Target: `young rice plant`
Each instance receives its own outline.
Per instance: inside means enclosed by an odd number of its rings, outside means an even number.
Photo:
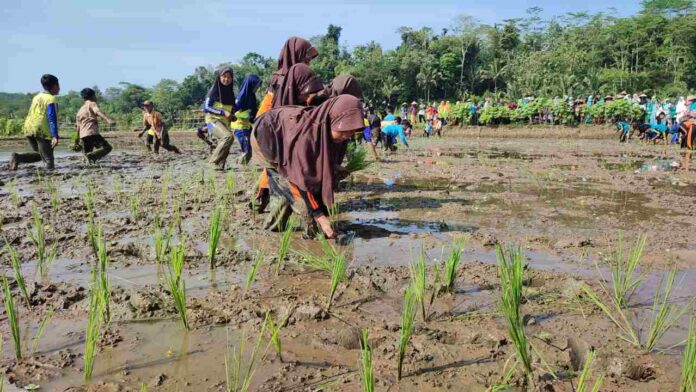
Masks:
[[[404,296],[402,313],[401,316],[401,327],[398,344],[398,357],[397,380],[401,380],[402,376],[402,370],[403,362],[407,348],[413,332],[416,311],[415,306],[417,300],[412,286],[409,286],[406,291]]]
[[[212,269],[216,268],[215,260],[218,246],[222,230],[223,222],[222,224],[223,207],[217,206],[214,211],[211,217],[210,222],[209,230],[208,247],[208,255],[210,267]]]

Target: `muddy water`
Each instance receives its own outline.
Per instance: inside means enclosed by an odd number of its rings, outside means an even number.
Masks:
[[[48,304],[61,304],[31,363],[13,363],[11,341],[5,338],[3,362],[7,380],[19,385],[38,384],[48,391],[80,385],[86,301],[74,292],[88,289],[92,259],[86,240],[86,218],[81,199],[86,181],[95,180],[98,191],[98,218],[109,240],[115,318],[97,356],[93,383],[112,388],[138,389],[143,382],[153,390],[223,390],[225,377],[224,358],[228,346],[237,346],[243,332],[250,348],[267,310],[277,319],[294,308],[289,324],[282,333],[284,363],[269,349],[254,377],[253,390],[359,390],[358,358],[350,328],[368,327],[374,348],[378,390],[397,388],[401,390],[482,390],[499,379],[500,370],[513,351],[510,344],[488,346],[506,335],[505,325],[498,316],[494,243],[515,243],[524,247],[531,278],[524,311],[535,319],[528,334],[551,334],[553,345],[565,347],[567,337],[579,340],[584,348],[598,347],[599,369],[605,369],[606,390],[673,390],[679,377],[679,347],[663,355],[644,355],[617,338],[616,329],[588,303],[565,292],[583,280],[596,289],[616,244],[618,230],[631,241],[641,232],[650,237],[641,270],[649,273],[631,302],[638,326],[651,317],[650,301],[666,269],[675,264],[679,269],[673,303],[682,304],[696,294],[694,218],[683,206],[695,203],[695,171],[640,171],[643,165],[680,158],[657,146],[613,145],[605,141],[452,139],[415,140],[411,150],[400,151],[341,184],[337,227],[354,235],[354,242],[344,249],[349,260],[350,283],[340,285],[331,315],[323,313],[328,285],[327,275],[299,266],[294,251],[279,275],[269,263],[277,254],[279,235],[259,229],[265,215],[252,216],[245,207],[255,174],[250,168],[234,167],[237,187],[220,248],[219,267],[210,272],[207,262],[207,219],[215,203],[208,180],[212,176],[217,194],[224,188],[225,175],[202,171],[205,156],[201,145],[184,145],[186,155],[153,157],[136,150],[118,151],[97,167],[85,166],[77,156],[58,158],[59,211],[50,211],[47,194],[32,168],[20,169],[15,179],[22,201],[17,209],[6,187],[1,190],[3,234],[19,251],[27,281],[43,284],[31,297],[37,302],[31,310],[19,305],[25,336],[32,336]],[[439,296],[428,309],[429,322],[419,320],[405,366],[407,377],[399,383],[395,378],[395,350],[403,289],[408,285],[407,263],[422,246],[426,251],[431,281],[434,267],[447,255],[453,239],[465,239],[462,270],[455,294]],[[188,249],[185,273],[192,331],[184,333],[160,280],[164,268],[153,261],[151,223],[155,213],[171,223],[172,202],[179,192],[185,193],[183,232],[175,235],[174,242],[185,241]],[[35,278],[36,263],[32,246],[24,234],[31,223],[30,202],[36,202],[50,227],[49,238],[62,238],[60,255],[45,278]],[[248,294],[241,291],[254,255],[259,249],[268,256]],[[670,347],[684,339],[688,315],[660,341],[660,347]],[[546,346],[538,348],[549,362],[561,369],[568,366],[567,354]],[[640,364],[656,374],[634,380],[615,369]],[[297,232],[291,246],[295,250],[320,251],[315,241],[303,240]],[[132,218],[128,199],[138,193],[146,218]],[[167,208],[161,209],[162,177],[170,177]],[[555,390],[570,390],[568,378],[548,383]],[[3,271],[10,276],[9,261],[2,255]],[[122,200],[117,202],[116,185],[122,188]],[[3,336],[10,336],[5,322],[0,327]],[[4,171],[0,178],[5,183],[12,178]]]

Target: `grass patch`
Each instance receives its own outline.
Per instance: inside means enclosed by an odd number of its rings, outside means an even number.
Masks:
[[[680,386],[680,392],[693,392],[696,387],[696,329],[693,317],[690,321],[688,334],[685,347],[682,356],[681,375]]]
[[[370,166],[371,162],[367,161],[367,149],[361,146],[357,146],[357,145],[353,143],[349,143],[347,149],[346,154],[346,158],[347,162],[345,167],[348,172],[352,173],[358,171],[363,170]]]

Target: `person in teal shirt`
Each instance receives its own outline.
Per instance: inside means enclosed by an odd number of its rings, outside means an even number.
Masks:
[[[410,128],[410,124],[408,120],[403,120],[399,117],[396,117],[396,124],[388,125],[382,128],[383,143],[385,150],[395,151],[396,147],[395,145],[397,136],[403,144],[407,147],[409,147],[406,137],[405,132],[405,128]]]

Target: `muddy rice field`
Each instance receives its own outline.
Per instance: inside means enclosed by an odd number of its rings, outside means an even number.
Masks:
[[[501,294],[495,250],[496,244],[522,246],[526,264],[523,309],[526,336],[533,347],[534,384],[526,387],[521,366],[512,373],[509,390],[574,391],[586,354],[595,349],[590,378],[603,378],[602,391],[679,391],[681,358],[696,290],[696,167],[684,168],[683,155],[673,147],[618,143],[609,129],[452,130],[442,138],[414,138],[410,149],[403,148],[340,183],[335,226],[354,236],[351,243],[340,248],[347,260],[346,280],[339,284],[330,311],[326,306],[331,274],[307,267],[302,255],[322,251],[318,243],[294,232],[282,267],[277,262],[282,233],[268,232],[262,226],[267,214],[254,214],[249,207],[259,168],[235,164],[240,147],[235,142],[228,173],[215,172],[206,164],[207,148],[190,134],[174,133],[171,140],[185,153],[150,155],[134,137],[106,135],[116,149],[98,165],[88,165],[79,154],[61,151],[53,175],[43,174],[38,164],[9,173],[5,165],[11,148],[25,148],[21,141],[4,141],[0,153],[0,245],[10,244],[18,253],[29,293],[29,306],[17,286],[7,251],[0,254],[0,268],[8,280],[18,315],[24,358],[16,361],[7,314],[3,306],[0,323],[3,345],[0,366],[6,390],[85,391],[150,391],[226,391],[225,358],[245,341],[247,358],[268,313],[275,320],[288,320],[279,333],[283,354],[279,356],[264,335],[250,391],[361,391],[359,330],[367,328],[372,348],[377,391],[487,391],[499,384],[515,362],[515,349],[498,306]],[[648,238],[638,271],[646,276],[625,310],[643,340],[652,319],[652,298],[668,270],[678,268],[670,303],[690,306],[650,353],[620,338],[620,330],[584,293],[585,286],[607,299],[601,287],[610,278],[609,267],[619,246],[628,250],[642,234]],[[88,238],[88,213],[84,201],[90,183],[95,191],[95,221],[102,226],[110,263],[111,319],[99,336],[92,380],[84,384],[82,375],[91,273],[96,260]],[[186,243],[184,274],[190,332],[183,328],[163,276],[168,264],[157,262],[154,246],[155,221],[174,226],[172,244]],[[409,263],[424,249],[427,264],[426,319],[418,311],[413,334],[405,354],[403,379],[397,380],[398,344],[403,297],[410,280]],[[27,233],[33,228],[32,205],[38,208],[50,247],[56,244],[57,256],[42,276],[38,271],[36,247]],[[436,272],[455,241],[464,244],[454,293],[445,293],[433,284]],[[210,269],[207,252],[210,215],[219,204],[225,208],[216,269]],[[264,258],[249,289],[244,288],[251,266],[259,253]],[[39,326],[51,308],[55,311],[38,340]]]

